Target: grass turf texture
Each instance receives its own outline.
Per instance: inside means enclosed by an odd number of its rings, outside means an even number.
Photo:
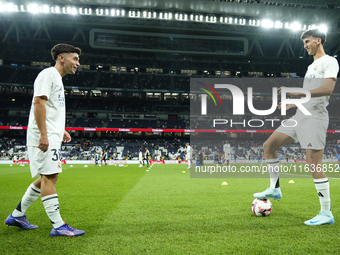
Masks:
[[[318,196],[311,178],[281,178],[283,197],[280,201],[271,200],[274,212],[268,217],[261,218],[253,215],[251,210],[252,194],[265,189],[270,181],[265,178],[191,178],[186,165],[153,165],[149,172],[135,164],[120,168],[112,166],[103,167],[76,165],[72,168],[65,164],[57,184],[61,213],[64,221],[76,228],[85,230],[85,235],[80,237],[50,237],[51,225],[39,198],[26,212],[28,221],[39,226],[37,230],[23,231],[15,227],[0,226],[0,254],[86,254],[203,254],[260,254],[264,253],[281,254],[299,254],[312,253],[335,254],[340,252],[339,235],[340,208],[340,179],[330,179],[332,206],[332,211],[336,221],[335,225],[326,225],[314,227],[305,226],[302,222],[315,216],[320,209]],[[31,182],[29,166],[21,167],[17,165],[0,165],[0,214],[2,222],[13,211]],[[295,184],[288,184],[289,179],[294,179]],[[228,186],[220,185],[227,180]]]

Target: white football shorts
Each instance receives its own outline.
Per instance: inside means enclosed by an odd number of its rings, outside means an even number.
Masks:
[[[60,146],[52,146],[50,145],[48,149],[45,153],[40,150],[39,148],[31,146],[28,146],[28,154],[30,163],[30,167],[32,178],[35,178],[40,176],[41,175],[50,175],[63,172],[62,171],[61,156],[60,150]]]
[[[301,119],[297,118],[292,118],[287,121],[286,126],[293,126],[295,121],[289,121],[292,119],[296,121],[297,125],[294,127],[286,127],[282,125],[275,130],[275,132],[279,132],[287,135],[293,138],[296,142],[300,142],[301,148],[308,149],[321,150],[325,148],[327,128],[328,128],[328,120],[305,118]]]
[[[227,155],[229,154],[225,153],[225,160],[229,160],[230,162],[231,158],[231,154]]]

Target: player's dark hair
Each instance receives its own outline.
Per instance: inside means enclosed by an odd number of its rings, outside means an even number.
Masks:
[[[304,31],[301,35],[301,40],[302,40],[310,36],[314,37],[315,38],[321,38],[321,43],[322,45],[326,42],[327,36],[324,32],[322,32],[318,29],[311,29]]]
[[[56,61],[59,55],[63,53],[78,53],[76,54],[81,55],[81,49],[72,45],[61,43],[56,45],[51,49],[51,55],[53,59],[54,60]]]

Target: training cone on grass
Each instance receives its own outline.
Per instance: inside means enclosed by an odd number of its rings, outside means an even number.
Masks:
[[[224,181],[222,184],[223,185],[228,185],[228,183]]]
[[[288,183],[294,184],[295,182],[292,180],[291,179]]]
[[[182,173],[186,173],[186,171],[182,171]]]

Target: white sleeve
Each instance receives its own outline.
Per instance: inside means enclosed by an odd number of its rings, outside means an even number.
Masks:
[[[53,82],[52,82],[50,73],[45,71],[46,72],[42,71],[37,77],[34,83],[34,97],[46,96],[48,100],[50,97],[50,95]]]
[[[337,78],[337,77],[339,70],[339,66],[338,61],[334,58],[332,57],[327,60],[325,64],[325,69],[324,78]]]

